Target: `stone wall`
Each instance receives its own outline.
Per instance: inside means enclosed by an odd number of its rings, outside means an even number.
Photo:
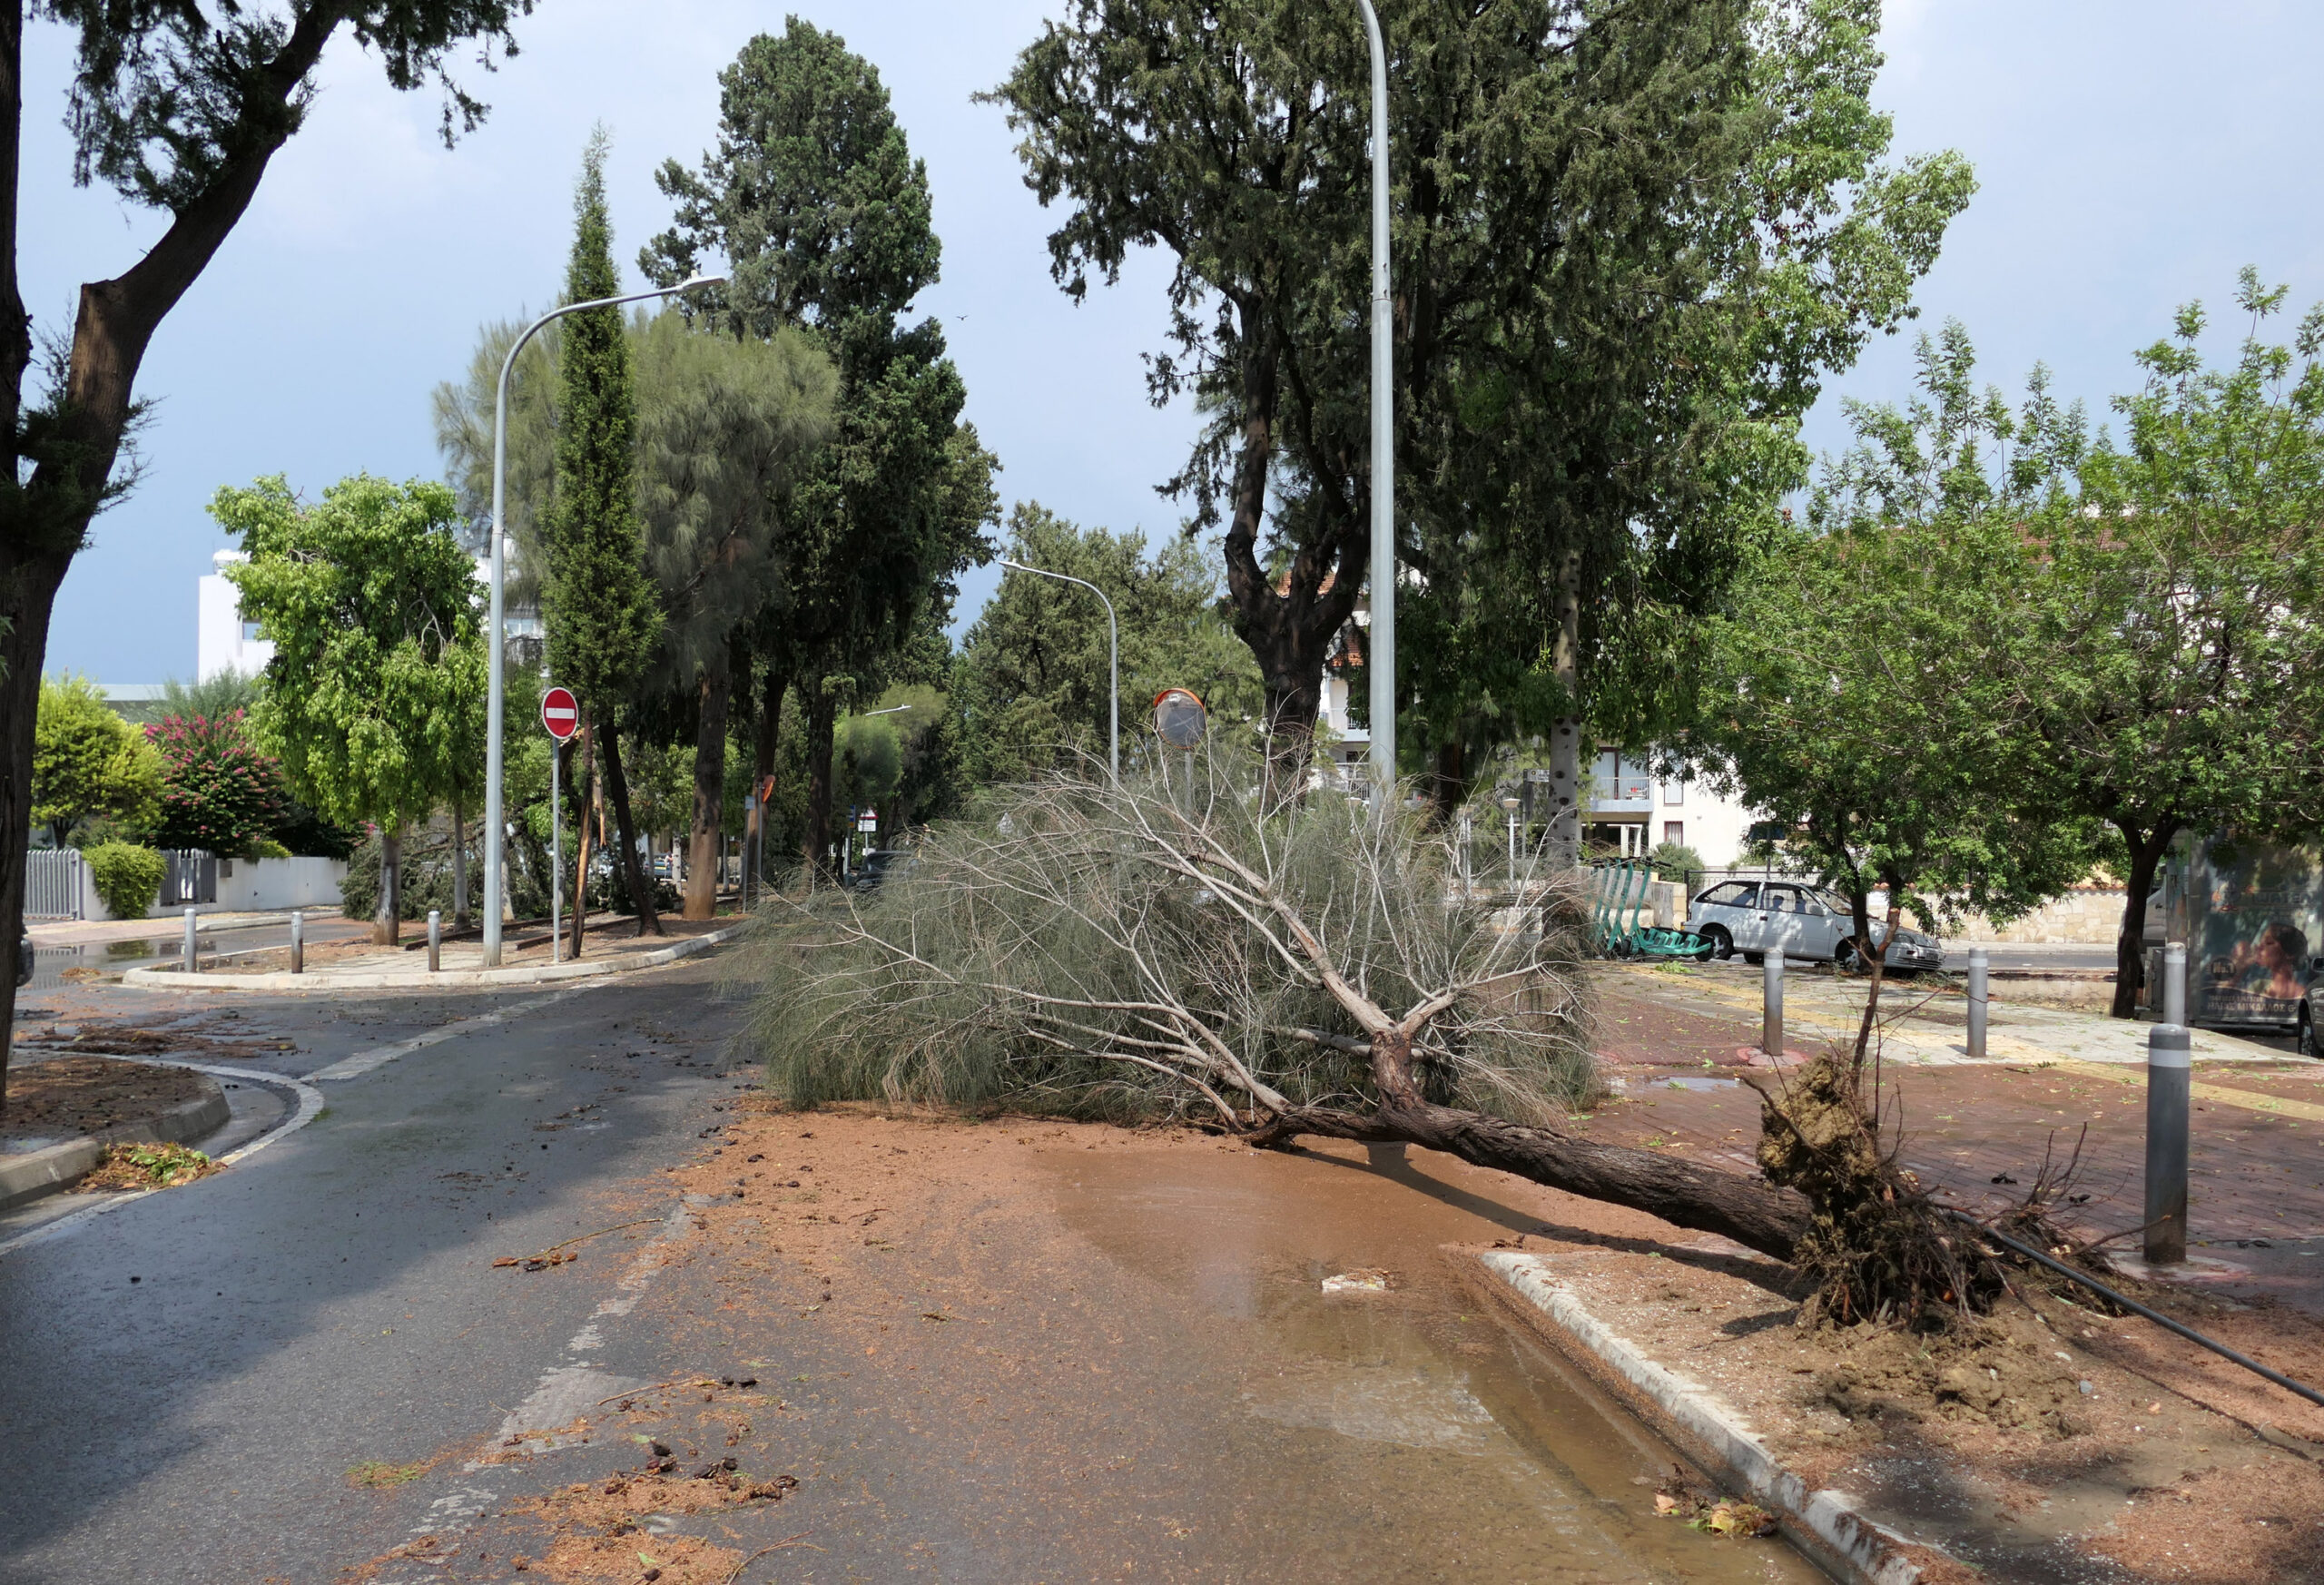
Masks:
[[[2078,886],[2065,895],[2004,927],[1996,928],[1981,915],[1968,915],[1955,939],[2030,944],[2061,943],[2110,945],[2117,940],[2127,891],[2122,886]]]

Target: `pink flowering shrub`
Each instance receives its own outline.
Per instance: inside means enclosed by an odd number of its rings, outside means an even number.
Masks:
[[[145,729],[165,764],[156,841],[162,847],[202,849],[224,856],[246,856],[271,839],[291,810],[281,766],[250,741],[239,709],[219,719],[172,715]]]

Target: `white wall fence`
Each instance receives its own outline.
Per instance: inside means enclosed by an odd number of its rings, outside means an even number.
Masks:
[[[189,903],[175,899],[188,895],[193,865],[177,864],[161,891],[165,892],[176,882],[175,895],[157,894],[148,914],[175,913],[190,904],[199,912],[274,911],[296,908],[339,906],[347,866],[344,861],[312,856],[279,859],[241,860],[218,859],[202,863],[198,892],[209,894],[201,901]],[[78,850],[33,851],[27,853],[26,920],[110,920],[115,918],[97,895],[87,863]],[[214,890],[208,872],[211,861],[215,865]]]
[[[87,867],[78,849],[27,851],[25,913],[27,921],[82,919]]]

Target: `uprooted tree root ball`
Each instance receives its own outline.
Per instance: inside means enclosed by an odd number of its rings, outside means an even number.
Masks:
[[[1768,1183],[1796,1191],[1813,1207],[1809,1223],[1790,1260],[1816,1285],[1801,1314],[1802,1324],[1900,1322],[1922,1329],[1988,1311],[2009,1285],[2008,1267],[2024,1264],[1993,1248],[1931,1196],[1900,1160],[1901,1124],[1884,1125],[1876,1085],[1868,1097],[1863,1065],[1837,1048],[1787,1074],[1746,1077],[1761,1100],[1762,1133],[1756,1156]],[[2043,1212],[2060,1181],[2045,1167],[2031,1194],[2004,1219],[2013,1235],[2068,1254],[2065,1241]]]

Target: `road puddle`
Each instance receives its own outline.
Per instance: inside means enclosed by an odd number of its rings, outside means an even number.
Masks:
[[[1214,1405],[1217,1459],[1248,1496],[1250,1513],[1300,1511],[1313,1529],[1346,1535],[1346,1553],[1334,1560],[1304,1549],[1296,1569],[1277,1558],[1272,1577],[1399,1580],[1460,1579],[1660,1585],[1664,1582],[1821,1581],[1825,1576],[1780,1542],[1723,1541],[1653,1514],[1653,1490],[1675,1457],[1650,1432],[1608,1404],[1543,1346],[1497,1318],[1445,1245],[1486,1243],[1540,1227],[1541,1216],[1490,1196],[1507,1183],[1426,1153],[1335,1145],[1291,1156],[1238,1151],[1061,1153],[1049,1157],[1066,1220],[1112,1259],[1145,1273],[1186,1302],[1227,1401]],[[1344,1282],[1327,1295],[1326,1278],[1385,1274],[1387,1287]]]

